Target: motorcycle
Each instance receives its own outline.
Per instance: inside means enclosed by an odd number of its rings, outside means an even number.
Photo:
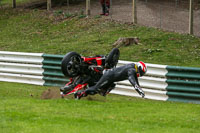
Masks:
[[[60,88],[61,96],[62,97],[75,93],[80,90],[85,89],[96,84],[103,74],[104,69],[105,70],[114,68],[117,65],[120,54],[120,52],[118,48],[113,48],[109,54],[107,55],[98,55],[94,56],[84,57],[79,54],[75,52],[70,52],[65,55],[62,60],[61,64],[61,68],[62,72],[65,76],[70,77],[70,82],[68,82],[65,86]],[[106,90],[102,90],[102,92],[98,92],[102,95],[105,95],[110,92],[110,89],[108,88],[104,89]]]

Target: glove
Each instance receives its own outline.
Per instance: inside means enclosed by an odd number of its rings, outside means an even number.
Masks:
[[[136,91],[140,94],[138,95],[141,95],[143,99],[145,96],[145,94],[141,88],[136,84],[135,87]]]

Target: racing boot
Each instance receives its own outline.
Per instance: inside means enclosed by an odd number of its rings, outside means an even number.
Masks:
[[[100,89],[102,90],[98,90],[98,93],[102,96],[106,96],[106,91],[107,93],[106,89]]]
[[[116,85],[115,83],[114,83],[110,85],[108,89],[101,89],[99,92],[100,95],[105,96],[110,93],[110,91],[114,89]]]
[[[106,95],[110,93],[110,91],[114,89],[116,85],[114,82],[108,89],[106,93]]]
[[[86,97],[87,95],[84,90],[80,90],[82,91],[79,91],[74,94],[74,98],[78,100],[82,98],[82,97]]]

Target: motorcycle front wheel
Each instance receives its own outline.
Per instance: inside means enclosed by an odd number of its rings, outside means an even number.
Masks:
[[[118,62],[120,54],[120,52],[118,48],[113,48],[111,52],[110,52],[106,58],[105,63],[106,61],[106,68],[108,69],[112,68],[116,66]]]

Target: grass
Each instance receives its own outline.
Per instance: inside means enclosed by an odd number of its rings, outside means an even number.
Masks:
[[[0,0],[0,5],[5,5],[3,6],[7,5],[11,6],[13,1],[11,0]],[[19,4],[25,3],[31,0],[17,0],[16,3]]]
[[[94,133],[103,133],[101,132],[109,133],[113,132],[122,133],[142,132],[143,133],[171,133],[175,132],[178,133],[199,132],[200,128],[199,120],[200,121],[199,113],[200,115],[200,105],[194,104],[190,104],[158,101],[144,100],[137,98],[109,95],[106,98],[102,97],[91,97],[92,101],[85,98],[81,100],[67,99],[57,99],[41,100],[40,97],[41,92],[47,88],[45,87],[19,84],[15,83],[9,83],[1,82],[0,97],[1,102],[0,111],[1,111],[0,116],[0,130],[4,133],[12,133],[20,132],[33,133],[37,132],[39,133],[54,132],[83,133],[87,132]]]
[[[65,54],[70,51],[75,51],[85,56],[88,56],[98,54],[107,54],[112,48],[112,44],[121,37],[139,37],[141,45],[134,45],[126,47],[120,47],[121,54],[120,59],[123,60],[137,61],[142,60],[149,63],[169,65],[185,66],[200,67],[199,63],[200,55],[200,38],[188,35],[186,35],[170,32],[166,32],[156,29],[113,22],[101,17],[87,18],[81,17],[78,14],[75,16],[65,18],[62,14],[60,15],[42,10],[31,10],[9,9],[8,8],[0,10],[0,50],[7,51],[32,52],[38,52],[50,54]],[[64,10],[65,14],[67,14]]]
[[[200,129],[200,105],[171,102],[155,101],[143,99],[113,95],[108,95],[106,98],[98,96],[93,97],[89,99],[85,98],[81,100],[67,99],[56,99],[42,100],[40,97],[42,93],[47,87],[13,83],[0,82],[1,87],[0,92],[0,99],[1,103],[0,110],[0,131],[3,133],[18,133],[53,132],[83,133],[88,132],[93,133],[110,133],[114,132],[121,133],[161,133],[183,133],[194,132],[198,133]],[[120,48],[121,55],[119,59],[124,60],[137,61],[142,60],[149,63],[186,66],[200,67],[199,62],[200,54],[200,38],[188,35],[184,35],[171,32],[165,32],[157,29],[131,25],[110,21],[102,17],[86,18],[80,14],[73,14],[62,11],[57,11],[47,12],[44,10],[13,9],[7,8],[0,8],[0,51],[38,52],[50,54],[64,54],[70,51],[75,51],[85,56],[108,53],[112,48],[112,44],[120,37],[134,37],[136,36],[140,38],[140,45],[134,45]],[[4,4],[9,1],[3,0]]]

